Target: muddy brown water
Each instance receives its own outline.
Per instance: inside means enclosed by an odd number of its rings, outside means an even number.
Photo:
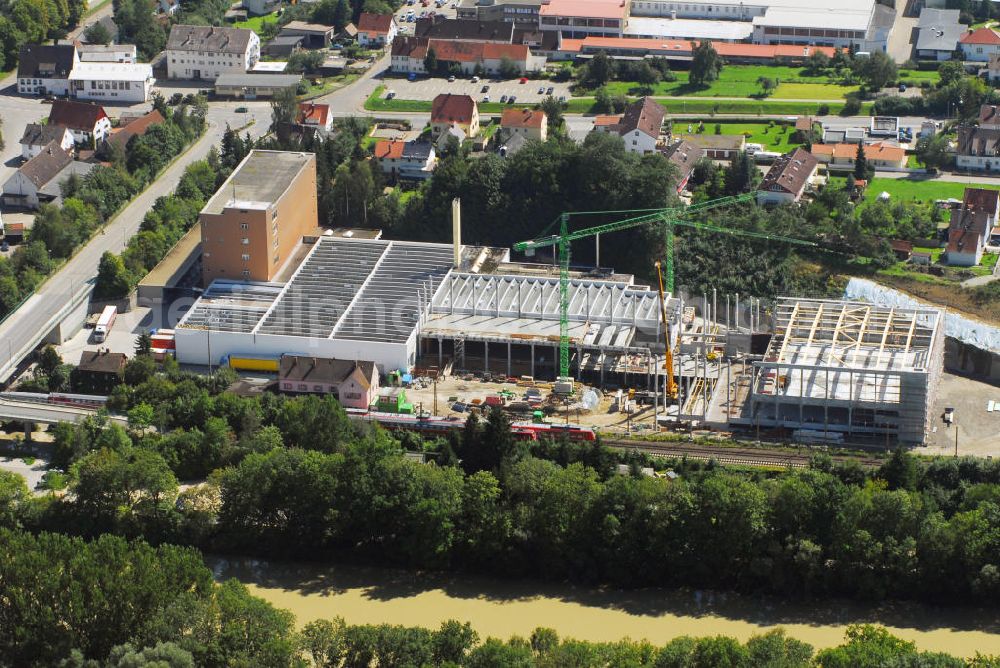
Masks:
[[[295,614],[299,626],[316,619],[341,616],[350,624],[395,624],[436,629],[446,619],[469,621],[482,637],[528,636],[536,626],[553,627],[561,636],[596,641],[615,641],[627,637],[662,644],[678,636],[728,635],[742,640],[778,627],[819,649],[840,644],[849,623],[876,623],[886,626],[893,635],[915,642],[919,649],[969,657],[977,653],[1000,655],[1000,611],[965,608],[940,608],[907,603],[882,604],[876,607],[841,601],[812,604],[705,591],[653,589],[623,591],[435,573],[425,574],[378,568],[339,565],[334,566],[211,557],[207,560],[217,579],[235,577],[247,585],[252,593]]]

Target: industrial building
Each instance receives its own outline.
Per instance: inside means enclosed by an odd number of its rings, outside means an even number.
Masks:
[[[315,231],[317,221],[316,159],[313,153],[253,150],[244,159],[204,207],[199,215],[203,253],[203,281],[206,286],[216,279],[272,281],[305,235]]]
[[[762,359],[754,361],[746,384],[738,385],[746,394],[728,399],[741,407],[730,413],[730,423],[762,427],[778,427],[798,431],[800,438],[813,434],[831,441],[830,433],[882,442],[890,439],[907,444],[922,443],[931,418],[931,409],[942,370],[944,337],[941,311],[931,308],[882,307],[858,302],[784,298],[775,305],[774,332]]]

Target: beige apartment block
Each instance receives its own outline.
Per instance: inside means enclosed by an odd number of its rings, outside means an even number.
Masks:
[[[203,259],[203,285],[207,286],[215,279],[255,281],[272,281],[303,237],[314,231],[318,223],[316,159],[313,153],[253,150],[237,167],[200,212]]]

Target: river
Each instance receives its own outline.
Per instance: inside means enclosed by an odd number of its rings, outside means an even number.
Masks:
[[[816,605],[720,593],[654,589],[622,591],[446,574],[424,574],[378,568],[222,559],[214,556],[207,560],[217,579],[238,578],[256,595],[295,614],[299,626],[313,620],[341,616],[350,624],[395,624],[436,629],[446,619],[469,621],[482,637],[528,636],[538,625],[554,628],[561,636],[596,641],[614,641],[626,637],[662,644],[679,635],[703,636],[721,634],[744,640],[777,627],[819,649],[842,643],[848,623],[882,623],[896,636],[915,642],[920,649],[968,657],[977,653],[1000,655],[1000,611],[942,608],[906,603],[885,604],[874,608],[842,601]]]

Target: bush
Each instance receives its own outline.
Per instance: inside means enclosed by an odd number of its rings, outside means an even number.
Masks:
[[[855,97],[849,97],[846,101],[840,113],[841,116],[851,116],[858,115],[861,110],[861,101]]]
[[[827,104],[821,104],[817,109],[817,116],[824,116],[829,115],[830,111],[830,106]]]

